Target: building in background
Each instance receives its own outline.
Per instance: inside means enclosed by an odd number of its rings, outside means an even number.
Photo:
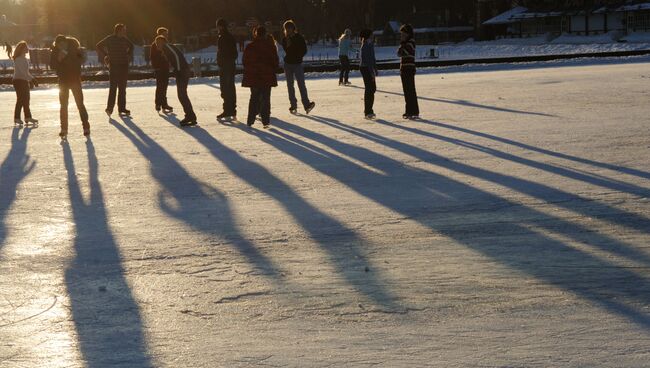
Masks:
[[[552,39],[563,34],[586,36],[609,34],[614,41],[625,35],[638,32],[650,32],[650,1],[596,0],[547,1],[538,0],[534,1],[520,1],[518,5],[488,20],[483,22],[483,26],[491,27],[496,36],[513,37],[530,37],[545,36]]]

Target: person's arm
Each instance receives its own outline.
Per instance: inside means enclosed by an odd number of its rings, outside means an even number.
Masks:
[[[303,57],[306,55],[308,50],[305,38],[301,35],[300,36],[299,48],[299,54]]]
[[[127,54],[128,52],[128,58],[130,62],[133,62],[134,58],[134,50],[135,46],[134,44],[130,39],[126,38],[127,41],[129,46],[128,47]]]
[[[233,37],[235,36],[230,35],[229,40],[229,46],[231,59],[236,61],[238,57],[238,51],[235,38]]]

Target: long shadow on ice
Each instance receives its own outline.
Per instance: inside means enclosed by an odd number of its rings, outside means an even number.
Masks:
[[[418,122],[442,128],[448,129],[491,140],[527,150],[544,154],[553,157],[564,159],[570,161],[593,166],[618,172],[646,179],[650,179],[650,173],[648,172],[613,164],[596,161],[537,147],[528,144],[505,138],[465,128],[439,122],[427,120],[422,120]]]
[[[418,96],[418,99],[424,101],[452,104],[468,107],[484,109],[501,112],[540,116],[547,117],[557,117],[556,115],[548,114],[547,113],[533,112],[506,108],[494,106],[480,104],[465,100],[456,100],[440,98],[435,98],[420,96]],[[382,90],[378,90],[375,92],[386,94],[400,96],[404,95],[401,93]],[[360,89],[364,89],[363,87],[355,86],[351,86],[349,87]]]
[[[497,184],[580,214],[631,228],[646,233],[650,233],[650,220],[640,215],[624,211],[611,206],[539,183],[502,174],[452,161],[417,147],[405,143],[381,136],[369,131],[344,124],[335,120],[312,116],[311,119],[394,149],[426,162],[460,173],[468,175]],[[613,190],[625,191],[638,195],[648,195],[649,190],[627,184],[600,178],[596,180],[583,174],[579,175],[565,169],[522,158],[468,142],[460,141],[448,137],[433,135],[432,137],[469,148],[492,154],[497,157],[509,159],[515,162],[528,164],[533,167],[564,175],[577,180],[581,179],[595,185],[600,185]],[[650,255],[624,243],[603,235],[599,235],[579,224],[568,222],[563,227],[568,237],[634,261],[638,261],[650,266]],[[542,221],[536,225],[551,231],[558,225],[553,221]],[[377,123],[401,129],[410,130],[411,128],[400,126],[380,119]]]
[[[7,236],[6,221],[10,207],[14,202],[16,198],[16,191],[21,181],[27,177],[35,167],[35,164],[26,153],[27,147],[27,142],[32,129],[28,128],[22,129],[16,127],[12,130],[11,143],[11,147],[6,157],[0,166],[0,251],[3,247]]]
[[[193,228],[204,233],[217,236],[235,247],[257,271],[276,280],[280,277],[280,273],[272,261],[257,249],[255,245],[243,237],[235,221],[227,198],[215,188],[199,182],[188,173],[168,152],[147,135],[129,118],[122,118],[125,127],[111,118],[110,123],[134,144],[134,145],[149,162],[152,176],[163,188],[159,195],[159,205],[164,212]]]
[[[395,296],[391,294],[376,271],[368,273],[364,272],[366,265],[375,270],[364,252],[368,242],[363,239],[352,229],[308,202],[283,181],[274,175],[267,169],[261,165],[243,157],[234,150],[228,147],[200,127],[183,130],[209,150],[212,155],[226,165],[229,170],[254,188],[272,198],[288,212],[293,218],[328,255],[331,262],[346,281],[350,285],[358,292],[373,300],[377,305],[392,309],[400,309],[395,302]],[[244,129],[249,132],[254,132],[262,139],[266,141],[276,139],[273,135],[264,132]],[[176,120],[170,117],[164,119],[177,126]]]
[[[642,309],[650,303],[650,284],[646,276],[596,256],[546,234],[544,230],[583,240],[585,246],[597,245],[608,250],[622,249],[621,253],[631,256],[641,254],[623,243],[584,228],[566,219],[555,217],[442,175],[409,167],[400,162],[365,148],[344,143],[283,121],[273,121],[274,125],[291,133],[275,131],[278,138],[265,142],[309,165],[316,170],[331,177],[361,195],[435,231],[510,268],[531,276],[581,297],[613,313],[624,317],[646,330],[650,330],[650,313]],[[552,200],[568,201],[574,194],[553,192],[552,188],[456,163],[424,151],[418,153],[415,148],[383,138],[385,144],[415,156],[423,155],[427,162],[464,174],[490,181],[527,193],[526,185],[534,185],[531,194],[550,196]],[[582,207],[564,203],[568,209],[586,212],[608,211],[606,219],[618,223],[614,215],[622,212],[608,206],[598,204],[595,211],[589,207],[591,202]],[[631,215],[621,223],[647,232],[646,218]],[[359,161],[382,172],[378,173],[356,163],[352,159]],[[310,141],[326,146],[329,150],[321,148]]]
[[[93,144],[89,139],[86,144],[88,157],[89,199],[84,198],[82,186],[79,181],[70,147],[67,143],[63,144],[63,157],[67,174],[70,201],[76,232],[74,243],[75,257],[65,270],[65,281],[70,299],[72,316],[76,327],[80,350],[87,367],[103,367],[124,366],[153,367],[147,349],[139,307],[125,278],[120,252],[109,225],[98,170],[98,163]]]

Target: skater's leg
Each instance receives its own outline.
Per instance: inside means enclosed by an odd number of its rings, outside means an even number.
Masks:
[[[128,65],[119,68],[118,91],[118,111],[126,111],[126,92],[128,77]]]
[[[340,84],[344,83],[345,66],[344,56],[339,56],[340,64],[339,83]]]
[[[196,116],[192,105],[187,92],[189,80],[189,71],[187,72],[180,72],[176,79],[177,85],[177,92],[179,100],[183,108],[185,116],[185,119],[191,120],[195,120]]]
[[[69,90],[69,86],[64,83],[60,83],[59,88],[60,112],[61,133],[65,135],[68,130],[68,110]]]
[[[263,125],[268,125],[270,122],[270,116],[271,104],[270,100],[271,96],[271,87],[265,87],[261,88],[260,95],[260,111]]]
[[[30,89],[29,84],[30,83],[26,82],[24,84],[23,101],[22,105],[25,118],[26,119],[31,119],[32,117],[30,106]]]
[[[223,112],[231,116],[235,114],[236,110],[236,99],[235,76],[235,64],[230,65],[225,65],[221,67],[219,72],[220,76],[220,83],[221,95],[223,102]]]
[[[84,98],[81,84],[82,83],[78,82],[70,86],[71,91],[75,100],[76,105],[79,112],[82,123],[88,123],[89,118],[84,102]]]
[[[24,102],[24,90],[23,81],[19,80],[15,80],[14,79],[13,84],[16,94],[16,101],[14,115],[14,120],[18,120],[21,118],[21,114]]]
[[[405,69],[400,72],[405,100],[406,104],[406,115],[411,116],[415,116],[419,115],[419,108],[417,99],[417,95],[415,87],[415,69]]]
[[[349,81],[350,65],[350,61],[347,55],[342,57],[343,71],[343,83],[348,83]]]
[[[255,121],[258,114],[260,110],[261,100],[262,93],[260,88],[251,87],[250,89],[251,93],[249,103],[247,121],[247,125],[252,125]]]
[[[155,102],[156,107],[161,107],[163,106],[164,90],[164,81],[166,78],[164,71],[160,70],[159,70],[154,71],[154,72],[156,79]]]
[[[294,80],[296,65],[292,64],[286,64],[285,62],[284,68],[287,85],[288,92],[290,103],[290,107],[293,109],[297,108],[297,99],[295,93]]]
[[[295,76],[299,89],[303,106],[306,110],[308,108],[311,102],[309,98],[308,93],[306,86],[305,79],[304,69],[302,64],[299,64],[295,72]]]
[[[373,105],[374,107],[374,95],[376,90],[376,86],[374,72],[371,68],[362,67],[361,72],[363,78],[365,90],[364,95],[364,111],[365,115],[374,114]]]
[[[118,73],[117,68],[111,68],[109,71],[109,92],[107,104],[107,110],[112,111],[114,110],[116,100],[118,84]]]

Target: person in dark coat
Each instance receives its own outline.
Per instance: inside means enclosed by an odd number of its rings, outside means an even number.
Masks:
[[[415,83],[416,67],[416,44],[414,38],[414,32],[412,26],[408,24],[404,24],[400,29],[401,37],[401,44],[398,50],[398,55],[401,59],[400,68],[400,73],[403,89],[406,106],[406,110],[403,116],[404,119],[415,119],[419,118],[419,109],[418,100]]]
[[[376,77],[378,73],[376,64],[376,60],[372,35],[372,31],[368,29],[360,31],[360,36],[362,43],[360,54],[360,71],[362,75],[365,89],[364,98],[364,112],[366,119],[372,120],[376,117],[374,110],[374,102],[376,90]]]
[[[303,64],[303,59],[307,52],[307,46],[304,37],[299,33],[296,24],[291,20],[287,20],[283,26],[285,35],[281,42],[285,53],[284,62],[284,67],[290,103],[290,111],[293,115],[297,113],[297,100],[294,85],[294,79],[297,83],[299,88],[302,103],[306,113],[309,114],[315,106],[315,103],[309,99],[308,93],[305,82],[305,78]]]
[[[271,88],[277,86],[277,77],[276,73],[279,66],[279,61],[276,44],[272,36],[267,34],[266,28],[262,26],[258,26],[254,32],[254,39],[246,48],[243,55],[244,76],[243,77],[242,86],[250,88],[251,94],[248,112],[247,123],[248,127],[253,125],[258,114],[260,114],[264,128],[270,127],[271,95]]]
[[[238,57],[238,51],[236,41],[232,34],[228,31],[228,22],[224,19],[219,19],[216,24],[219,34],[217,45],[217,64],[219,68],[219,73],[221,96],[223,100],[223,112],[216,117],[219,119],[235,119],[237,114],[236,107],[236,89],[235,84],[236,64]]]
[[[114,27],[114,34],[106,37],[96,45],[99,60],[109,66],[109,70],[110,86],[106,112],[110,116],[113,112],[117,93],[117,97],[118,111],[120,115],[130,115],[130,111],[126,107],[126,90],[128,78],[129,65],[133,58],[134,46],[132,42],[127,38],[127,27],[123,24],[116,24]]]
[[[88,114],[85,106],[81,82],[81,67],[85,60],[85,55],[77,39],[60,35],[56,37],[52,48],[50,66],[57,73],[59,86],[60,112],[61,127],[60,136],[63,140],[67,137],[68,131],[68,108],[69,94],[71,90],[81,117],[83,129],[83,133],[86,137],[90,135],[90,127]]]
[[[173,108],[168,104],[167,97],[167,91],[169,83],[170,72],[170,65],[163,53],[156,46],[155,41],[151,44],[150,57],[151,64],[154,70],[154,75],[156,79],[155,108],[157,112],[163,111],[165,114],[173,112]],[[157,28],[157,36],[161,35],[168,38],[168,29],[164,27]]]
[[[183,108],[185,116],[183,120],[179,121],[181,126],[191,126],[197,124],[197,118],[187,92],[190,76],[190,68],[183,53],[175,46],[167,41],[167,39],[163,36],[157,36],[155,40],[156,47],[162,52],[170,64],[176,77],[177,93],[180,102]]]

